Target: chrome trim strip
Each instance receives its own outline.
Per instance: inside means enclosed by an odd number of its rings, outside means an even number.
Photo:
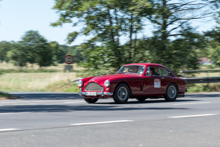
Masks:
[[[107,96],[112,96],[114,94],[111,92],[106,92],[100,91],[102,92],[97,92],[97,95],[104,96],[102,97]],[[85,95],[86,92],[82,92],[82,89],[80,87],[80,92],[77,93],[81,96]]]

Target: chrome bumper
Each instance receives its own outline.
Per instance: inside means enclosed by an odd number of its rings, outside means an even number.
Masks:
[[[104,96],[102,97],[107,96],[112,96],[114,94],[111,92],[103,92],[103,90],[100,92],[95,93],[98,95],[96,96]],[[80,87],[80,92],[77,93],[81,96],[82,96],[86,94],[86,92],[82,92],[82,89]]]

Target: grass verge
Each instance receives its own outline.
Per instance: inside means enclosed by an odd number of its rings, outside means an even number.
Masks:
[[[50,85],[48,85],[44,91],[59,92],[79,92],[79,88],[78,88],[77,84],[70,82],[66,83],[62,82],[56,82],[58,83],[54,83]]]
[[[189,93],[200,92],[220,92],[220,84],[218,83],[208,83],[210,84],[205,83],[203,84],[188,84],[188,91]]]

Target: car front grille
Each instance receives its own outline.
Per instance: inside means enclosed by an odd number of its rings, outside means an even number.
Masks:
[[[90,84],[89,82],[85,88],[86,91],[102,91],[103,87],[96,83],[91,82]]]

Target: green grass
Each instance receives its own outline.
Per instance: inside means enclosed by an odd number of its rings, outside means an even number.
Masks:
[[[79,88],[78,88],[77,84],[70,82],[65,83],[63,82],[56,82],[58,83],[54,83],[50,85],[49,85],[46,87],[47,91],[60,92],[79,92]]]
[[[206,84],[208,83],[203,83],[201,84],[188,84],[188,91],[189,93],[198,92],[220,92],[220,84],[218,83],[212,83]]]
[[[0,91],[56,91],[54,90],[59,91],[65,90],[66,89],[62,87],[58,88],[51,88],[62,84],[66,82],[66,73],[60,72],[56,72],[58,73],[9,73],[1,75],[0,76]],[[76,79],[75,73],[73,72],[71,72],[69,77],[70,79],[71,80]],[[65,88],[68,89],[70,88],[68,91],[71,91],[71,88],[73,85],[68,85],[70,86]]]
[[[78,88],[77,86],[72,84],[68,84],[64,85],[63,84],[67,82],[66,76],[66,72],[63,70],[65,65],[66,64],[58,64],[57,66],[53,66],[40,68],[36,65],[33,65],[33,67],[30,65],[21,69],[22,68],[16,67],[10,63],[0,63],[0,75],[0,91],[47,91],[68,92],[78,92]],[[74,69],[74,71],[70,72],[69,77],[70,81],[76,79],[76,73],[80,72],[83,69],[74,64],[73,63]],[[58,86],[62,84],[64,86]]]

